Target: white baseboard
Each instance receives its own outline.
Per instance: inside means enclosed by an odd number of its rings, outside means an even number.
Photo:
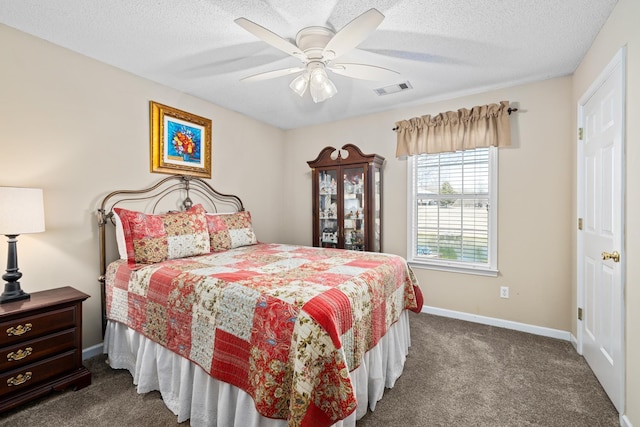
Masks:
[[[571,341],[571,332],[511,321],[468,313],[438,308],[424,305],[421,312],[435,315],[473,322],[493,326],[505,328],[558,339],[566,341]]]
[[[626,415],[621,415],[620,418],[620,426],[623,427],[633,427],[630,421]]]
[[[85,360],[103,353],[103,343],[100,343],[93,346],[83,349],[82,353],[82,357],[84,361]]]
[[[570,342],[576,351],[576,352],[580,353],[578,351],[578,344],[577,337],[575,337],[571,332],[570,337]]]

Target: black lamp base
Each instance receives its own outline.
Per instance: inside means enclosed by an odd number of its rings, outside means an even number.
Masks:
[[[17,241],[17,235],[7,235],[8,239],[8,245],[7,268],[6,273],[2,275],[2,279],[6,280],[4,291],[0,296],[0,304],[18,300],[31,298],[29,294],[22,291],[19,281],[23,274],[18,270],[16,243]]]
[[[30,298],[30,294],[26,293],[20,288],[20,284],[16,282],[11,283],[5,283],[5,287],[4,291],[0,296],[0,304],[6,303],[19,300],[28,299]]]

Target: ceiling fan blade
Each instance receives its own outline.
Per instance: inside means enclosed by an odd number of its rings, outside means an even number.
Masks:
[[[406,60],[437,64],[457,64],[464,65],[463,61],[452,57],[448,57],[424,52],[389,49],[359,48],[362,50],[380,55],[398,58]]]
[[[263,41],[280,50],[290,55],[297,56],[302,59],[305,57],[303,52],[295,45],[269,30],[245,18],[240,18],[234,19],[234,22]]]
[[[372,8],[354,19],[337,32],[324,48],[323,55],[329,60],[337,58],[358,45],[368,37],[370,33],[376,29],[384,19],[384,15],[376,9]]]
[[[386,68],[370,65],[350,63],[340,63],[338,64],[333,64],[327,68],[334,73],[348,77],[365,80],[380,81],[391,79],[397,77],[400,73]]]
[[[265,72],[260,73],[242,78],[241,81],[258,81],[270,79],[293,74],[306,70],[304,67],[296,67],[294,68],[281,69]]]

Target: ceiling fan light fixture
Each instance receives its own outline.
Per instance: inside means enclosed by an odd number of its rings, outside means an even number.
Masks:
[[[316,103],[322,102],[332,97],[337,93],[337,89],[333,83],[329,78],[324,68],[315,68],[310,71],[309,83],[310,91],[313,101]]]
[[[384,19],[384,15],[373,7],[356,17],[337,32],[323,26],[313,26],[302,28],[296,35],[295,44],[288,40],[254,22],[242,17],[233,20],[240,26],[260,39],[281,51],[293,56],[302,61],[302,67],[289,68],[269,71],[246,77],[240,80],[247,81],[253,81],[264,80],[283,76],[304,71],[303,75],[297,77],[288,85],[297,95],[303,96],[308,86],[312,99],[316,103],[322,102],[337,94],[337,88],[329,78],[325,69],[327,67],[333,72],[342,76],[367,80],[387,80],[398,72],[377,66],[364,64],[333,64],[333,61],[358,45],[372,33]]]
[[[308,73],[303,73],[297,77],[290,83],[289,87],[297,94],[302,97],[306,91],[309,82],[309,78]]]

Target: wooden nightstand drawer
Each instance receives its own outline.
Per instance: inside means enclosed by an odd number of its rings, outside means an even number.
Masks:
[[[34,293],[27,299],[0,304],[0,413],[54,391],[60,391],[71,386],[79,389],[91,384],[91,374],[82,364],[82,304],[89,296],[71,287],[63,287]]]
[[[0,372],[16,369],[24,365],[32,363],[49,356],[60,353],[67,350],[74,349],[77,330],[74,328],[68,330],[59,332],[32,340],[26,341],[16,345],[0,349]]]
[[[71,306],[56,310],[25,317],[19,319],[0,323],[0,347],[2,347],[34,338],[36,338],[55,331],[66,329],[75,325],[77,321],[77,311],[75,306]]]
[[[24,388],[28,388],[75,369],[76,368],[75,357],[75,349],[32,364],[19,368],[0,375],[0,397],[12,393],[18,393]]]

